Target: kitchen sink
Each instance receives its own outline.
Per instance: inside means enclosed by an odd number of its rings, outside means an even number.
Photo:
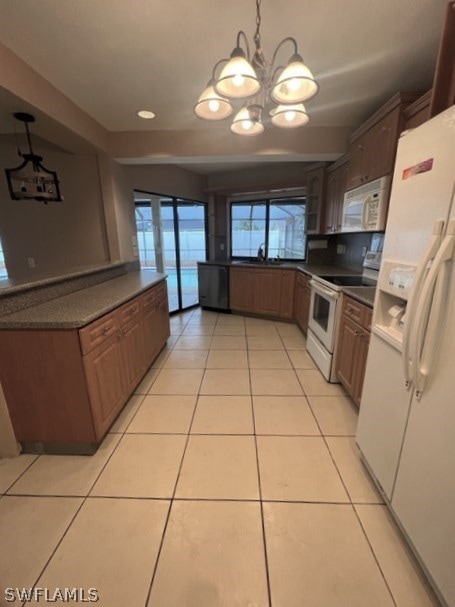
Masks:
[[[249,260],[238,261],[237,263],[244,265],[268,266],[278,266],[283,264],[284,262],[280,261],[268,260],[269,261]]]

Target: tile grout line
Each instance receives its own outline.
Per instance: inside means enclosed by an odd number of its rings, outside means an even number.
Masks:
[[[122,437],[118,440],[111,453],[102,467],[95,480],[90,487],[86,495],[81,498],[79,495],[79,499],[82,499],[82,502],[75,512],[68,525],[45,564],[32,586],[34,590],[56,553],[80,512],[83,507],[89,498],[94,486],[98,480],[121,442],[123,435],[122,433]],[[40,496],[44,498],[49,496]],[[25,605],[24,601],[23,605]]]
[[[256,429],[255,413],[254,408],[254,399],[252,386],[251,371],[249,364],[249,356],[248,341],[247,344],[247,356],[248,372],[250,388],[251,393],[250,398],[252,414],[256,459],[258,483],[259,494],[260,502],[261,522],[263,542],[266,578],[268,598],[268,603],[269,607],[272,607],[271,589],[269,565],[267,547],[264,513],[264,508],[262,496],[262,490],[259,457]]]
[[[354,503],[351,503],[352,508],[371,552],[374,560],[383,579],[390,596],[395,607],[399,607],[398,606],[391,588],[388,582],[384,572],[381,566],[378,558],[371,543],[367,533],[363,525]],[[374,505],[380,505],[379,503]]]
[[[353,511],[359,523],[379,571],[393,602],[394,606],[397,607],[397,604],[381,567],[368,537],[359,517],[350,493],[343,479],[340,471],[336,463],[328,443],[311,405],[309,398],[307,396],[307,402],[319,429],[325,445],[345,491],[349,499],[349,504]],[[301,384],[303,389],[303,385]]]
[[[188,446],[191,434],[191,430],[196,412],[202,384],[205,374],[205,370],[201,378],[198,391],[195,402],[192,417],[188,429],[187,436],[175,482],[173,492],[169,502],[169,506],[166,518],[161,537],[159,548],[156,557],[149,586],[144,605],[144,607],[148,606],[157,572],[158,566],[164,543],[165,537],[171,514],[173,504],[174,504],[176,492],[182,469],[185,456]]]
[[[38,454],[29,464],[22,472],[7,488],[3,494],[0,494],[5,497],[8,493],[26,472],[40,459],[41,455],[42,454]]]

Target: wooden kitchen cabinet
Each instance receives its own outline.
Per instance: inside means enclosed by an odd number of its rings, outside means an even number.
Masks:
[[[311,289],[309,285],[310,276],[297,271],[295,281],[294,308],[294,316],[299,327],[306,333],[308,329],[309,316],[311,292]]]
[[[0,331],[0,377],[16,437],[22,444],[25,451],[63,453],[93,453],[103,437],[151,363],[165,344],[170,332],[166,283],[161,283],[152,287],[142,294],[80,329],[10,329]],[[149,315],[150,307],[144,306],[144,302],[153,302],[154,316]]]
[[[230,296],[230,307],[231,309],[243,312],[253,312],[254,269],[248,268],[243,268],[231,267],[230,270],[229,282]]]
[[[94,440],[100,439],[108,429],[120,410],[125,401],[125,394],[126,390],[122,370],[122,359],[120,341],[120,333],[117,333],[83,358],[84,367],[95,432]]]
[[[251,313],[263,316],[292,319],[293,315],[294,291],[294,282],[295,270],[289,269],[271,268],[266,266],[264,267],[246,268],[230,267],[230,308],[235,311]]]
[[[254,273],[254,283],[253,312],[261,315],[270,316],[280,316],[281,302],[281,292],[282,272],[278,270],[257,269]]]
[[[326,234],[336,233],[341,231],[342,223],[342,216],[344,197],[346,191],[347,175],[349,167],[349,155],[345,154],[327,169],[327,182],[325,212],[325,226],[324,230]]]
[[[392,175],[394,166],[396,151],[399,135],[405,127],[404,110],[420,97],[422,93],[397,93],[360,127],[350,136],[349,157],[349,165],[347,176],[346,190],[349,190],[386,175]]]
[[[455,104],[455,2],[452,0],[446,5],[446,11],[435,71],[429,114],[430,118],[451,107]]]
[[[141,298],[141,302],[143,318],[142,328],[143,332],[144,354],[146,367],[149,367],[158,354],[169,337],[170,333],[168,302],[167,290],[165,283],[147,291]]]
[[[306,234],[319,234],[323,233],[323,227],[326,179],[326,163],[321,163],[311,168],[306,171],[306,208],[305,212],[306,222]]]
[[[430,105],[432,97],[432,88],[429,91],[420,97],[413,103],[408,106],[404,111],[405,124],[404,129],[406,130],[415,128],[419,126],[430,119]]]
[[[356,404],[360,406],[367,359],[371,327],[372,309],[347,296],[343,296],[341,321],[338,338],[338,344],[336,362],[336,373],[341,382]]]
[[[280,312],[279,317],[289,319],[294,319],[294,301],[295,279],[296,270],[281,270],[281,289]]]

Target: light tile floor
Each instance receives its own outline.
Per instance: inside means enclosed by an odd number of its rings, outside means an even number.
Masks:
[[[93,457],[24,455],[12,460],[0,460],[0,587],[97,588],[102,607],[386,607],[428,607],[436,604],[360,460],[354,437],[358,412],[339,385],[327,385],[308,354],[303,334],[290,324],[196,310],[171,318],[172,336]]]

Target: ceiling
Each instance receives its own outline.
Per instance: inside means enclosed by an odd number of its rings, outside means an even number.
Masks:
[[[34,0],[0,0],[0,41],[39,73],[108,131],[155,131],[210,130],[218,127],[194,117],[192,109],[209,78],[215,61],[231,54],[239,28],[245,30],[251,46],[255,27],[255,0],[204,0],[172,2],[168,0]],[[269,61],[277,44],[283,37],[292,36],[297,40],[299,51],[320,85],[319,94],[307,103],[311,127],[356,127],[397,91],[426,90],[431,86],[447,0],[345,0],[341,2],[314,0],[262,0],[262,46]],[[150,109],[157,115],[153,121],[141,120],[135,113],[140,109]],[[284,46],[277,59],[281,63],[286,63],[293,48]],[[198,169],[207,174],[212,170],[209,160]]]

